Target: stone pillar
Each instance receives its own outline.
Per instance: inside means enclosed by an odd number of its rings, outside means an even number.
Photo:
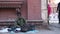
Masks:
[[[41,12],[42,18],[44,22],[44,23],[48,23],[48,16],[47,5],[47,1],[49,0],[41,0]]]

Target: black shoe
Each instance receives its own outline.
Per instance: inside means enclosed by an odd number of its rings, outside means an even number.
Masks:
[[[60,23],[59,22],[59,24],[60,24]]]

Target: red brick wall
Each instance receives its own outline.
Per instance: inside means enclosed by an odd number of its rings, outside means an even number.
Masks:
[[[0,9],[0,20],[4,20],[15,19],[16,17],[16,10],[14,9],[10,9],[12,8],[8,9],[10,8],[2,8],[4,9]]]
[[[28,1],[24,0],[24,4],[22,6],[21,11],[22,15],[26,20],[27,18],[27,2]]]
[[[27,0],[28,8],[28,20],[40,20],[41,18],[41,0]]]
[[[29,20],[40,20],[41,18],[41,0],[24,0],[24,3],[21,8],[21,12],[23,17]],[[2,15],[6,14],[4,13],[7,13],[5,16],[9,14],[11,15],[11,16],[15,18],[16,17],[15,12],[17,10],[13,9],[10,9],[6,10],[8,9],[4,10],[6,9],[0,9],[0,16],[2,16],[5,18],[7,18]],[[1,20],[3,18],[1,17],[0,17]],[[1,15],[1,11],[3,14]],[[8,12],[9,10],[9,13]],[[15,16],[13,16],[13,15],[14,15]]]
[[[22,6],[20,10],[22,14],[22,16],[26,19],[30,20],[41,20],[41,0],[24,0],[24,4]],[[16,17],[16,9],[6,9],[8,8],[4,9],[5,8],[1,9],[0,10],[0,20],[6,20],[7,19],[8,21],[9,17],[11,19],[15,19]],[[37,23],[39,24],[40,22],[40,21]],[[34,23],[35,23],[35,22],[34,21]]]

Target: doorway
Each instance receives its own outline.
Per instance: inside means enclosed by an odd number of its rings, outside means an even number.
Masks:
[[[60,1],[60,0],[48,0],[48,4],[50,5],[51,10],[49,16],[49,23],[59,23],[58,18],[58,13],[56,12],[57,10],[57,5]]]

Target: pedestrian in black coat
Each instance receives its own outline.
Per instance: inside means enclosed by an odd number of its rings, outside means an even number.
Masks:
[[[59,1],[57,8],[58,15],[59,21],[59,25],[60,23],[60,3]]]

